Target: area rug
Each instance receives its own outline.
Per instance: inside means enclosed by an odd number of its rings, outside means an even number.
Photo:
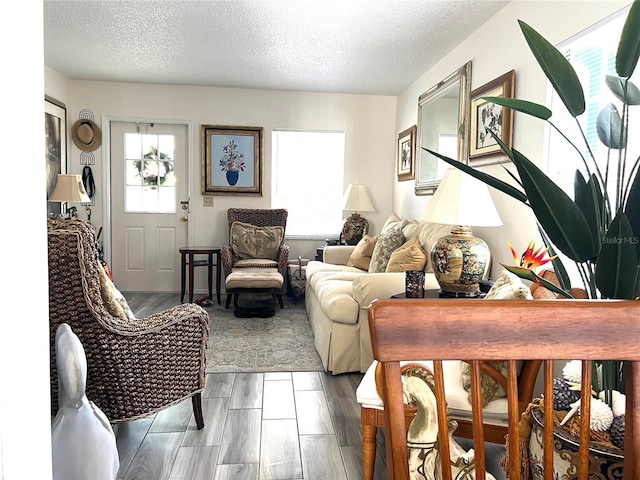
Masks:
[[[207,373],[239,372],[321,371],[323,367],[315,347],[312,332],[306,313],[303,300],[295,304],[289,299],[285,297],[285,309],[277,307],[275,315],[269,318],[238,318],[234,316],[232,306],[228,311],[224,307],[224,298],[221,306],[215,305],[206,308],[210,315],[211,327],[207,358]]]

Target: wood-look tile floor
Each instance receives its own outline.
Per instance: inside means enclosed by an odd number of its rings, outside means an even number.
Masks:
[[[196,430],[191,401],[187,400],[148,418],[114,426],[120,459],[118,479],[179,480],[267,479],[346,480],[362,479],[360,411],[355,392],[363,375],[359,373],[333,375],[323,372],[275,372],[271,373],[219,373],[207,375],[206,389],[202,395],[205,428]],[[178,295],[125,294],[136,316],[140,317],[179,303]],[[386,478],[384,435],[379,430],[375,480]],[[491,445],[487,468],[499,479],[504,477],[497,463],[504,453],[503,448]]]
[[[245,373],[209,374],[203,395],[204,429],[196,430],[190,399],[165,410],[152,417],[116,426],[116,433],[121,466],[118,479],[137,479],[362,479],[362,473],[359,407],[355,399],[355,390],[361,378],[361,374],[330,375],[323,372],[286,372],[282,373]],[[381,455],[376,464],[376,478],[383,479],[386,475],[384,460]]]

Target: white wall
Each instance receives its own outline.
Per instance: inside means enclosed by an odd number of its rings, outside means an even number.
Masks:
[[[553,44],[559,43],[628,5],[629,1],[602,0],[594,1],[529,1],[513,0],[455,49],[450,54],[403,91],[399,97],[396,121],[396,136],[411,125],[417,124],[418,96],[470,60],[472,61],[471,90],[479,87],[512,69],[516,69],[516,97],[544,104],[547,98],[547,81],[529,50],[520,30],[517,20],[523,20],[537,30]],[[491,191],[504,224],[501,228],[476,228],[473,232],[486,240],[490,246],[495,260],[507,263],[513,263],[506,243],[510,239],[515,247],[524,249],[529,241],[539,237],[530,211],[527,207],[499,192]],[[544,122],[515,113],[513,146],[539,165],[543,166]],[[403,217],[418,218],[431,197],[414,195],[414,182],[396,182],[393,197],[394,210]],[[512,181],[501,167],[494,165],[482,169],[507,181]],[[493,275],[502,268],[494,261]],[[511,164],[506,164],[510,169],[515,170]]]
[[[46,185],[43,144],[44,132],[43,110],[44,106],[42,0],[27,0],[19,2],[3,3],[0,9],[0,61],[3,67],[3,114],[0,118],[0,132],[3,158],[10,167],[6,169],[0,185],[0,199],[5,206],[7,215],[0,238],[0,264],[3,272],[0,287],[0,301],[4,308],[0,325],[0,479],[51,479],[51,464],[48,303],[46,221]]]
[[[390,180],[395,172],[395,139],[394,135],[396,96],[346,95],[201,87],[78,81],[66,79],[52,69],[47,69],[45,81],[47,93],[66,103],[69,129],[78,118],[79,111],[85,108],[93,110],[95,122],[100,124],[102,115],[127,118],[190,120],[193,124],[194,163],[191,181],[192,195],[192,244],[224,244],[227,239],[226,211],[229,207],[270,208],[271,170],[271,130],[275,128],[344,130],[346,134],[346,163],[344,171],[344,185],[356,181],[368,187],[376,212],[367,215],[372,231],[379,231],[391,211],[393,184]],[[200,124],[259,126],[264,127],[264,168],[262,197],[215,196],[213,209],[203,207],[200,169],[201,161]],[[103,148],[94,151],[98,161],[93,172],[98,191],[96,206],[92,211],[92,224],[102,226],[102,197],[100,190],[102,184],[101,157]],[[314,256],[316,247],[323,241],[291,241],[292,256]],[[70,172],[80,174],[82,170],[79,160],[80,151],[70,143],[68,162]],[[312,178],[301,178],[299,182],[310,182]]]

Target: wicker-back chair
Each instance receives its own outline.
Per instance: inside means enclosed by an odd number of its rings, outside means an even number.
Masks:
[[[630,480],[640,478],[640,350],[638,346],[640,339],[640,302],[625,300],[582,300],[524,301],[485,300],[473,303],[463,299],[391,300],[374,301],[368,313],[374,358],[380,362],[382,395],[385,400],[385,424],[388,479],[409,480],[409,458],[413,469],[423,459],[437,454],[439,466],[443,479],[469,478],[462,473],[454,475],[463,465],[449,440],[450,429],[442,362],[463,358],[471,364],[471,390],[476,479],[484,480],[486,468],[480,374],[484,361],[508,361],[507,394],[509,413],[507,448],[508,456],[504,461],[508,479],[530,478],[528,451],[531,435],[539,438],[544,452],[536,462],[536,474],[547,480],[558,478],[559,472],[554,469],[554,458],[568,457],[567,452],[554,453],[554,447],[561,443],[554,434],[554,422],[545,420],[541,435],[532,433],[518,403],[517,361],[521,359],[542,360],[544,376],[543,399],[538,407],[545,419],[552,419],[554,408],[554,361],[582,360],[581,402],[578,426],[581,441],[576,455],[571,454],[572,479],[605,478],[600,471],[602,459],[589,461],[592,364],[594,360],[624,360],[626,371],[626,421],[622,472],[619,465],[611,466],[607,474]],[[436,418],[437,442],[430,443],[408,442],[400,361],[413,358],[431,358],[434,366],[433,401],[421,418]]]
[[[227,213],[229,232],[229,243],[231,243],[231,225],[235,222],[240,222],[260,227],[273,226],[281,226],[286,230],[286,225],[289,212],[285,209],[252,209],[230,208]],[[232,272],[234,266],[238,259],[234,254],[230,244],[222,247],[221,255],[225,276],[229,276]],[[277,270],[285,279],[289,252],[289,247],[284,244],[284,238],[277,261],[278,265]],[[227,291],[227,308],[230,304],[231,294]],[[279,299],[282,304],[282,291],[279,296]],[[283,291],[285,286],[283,283]]]
[[[98,255],[95,230],[90,224],[76,220],[48,220],[49,312],[50,317],[51,385],[52,415],[56,412],[58,405],[58,384],[55,353],[55,331],[61,323],[68,323],[85,348],[88,368],[86,394],[105,414],[111,423],[121,423],[142,418],[191,397],[198,429],[204,427],[200,393],[205,387],[206,356],[209,333],[209,317],[205,310],[194,304],[182,304],[145,318],[126,320],[110,315],[102,301]]]

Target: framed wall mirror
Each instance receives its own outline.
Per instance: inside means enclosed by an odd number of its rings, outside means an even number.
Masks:
[[[416,195],[432,195],[439,183],[449,165],[425,151],[422,146],[464,163],[468,163],[468,119],[471,66],[471,60],[460,68],[421,95],[418,104],[418,135],[416,153],[417,158],[415,190]]]

